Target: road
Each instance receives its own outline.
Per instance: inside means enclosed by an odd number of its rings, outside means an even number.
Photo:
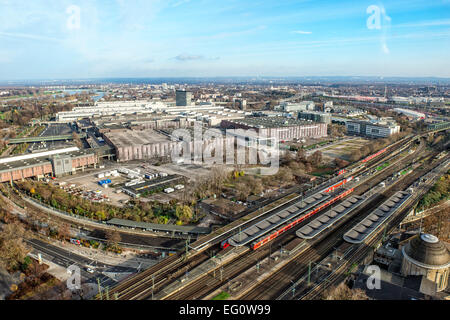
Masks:
[[[62,267],[67,268],[72,265],[77,265],[80,269],[83,283],[97,283],[97,278],[99,279],[102,287],[111,287],[116,284],[114,280],[104,275],[103,272],[116,273],[125,273],[136,272],[137,270],[133,268],[103,264],[99,264],[94,260],[79,255],[37,239],[30,239],[24,241],[33,248],[33,253],[38,254],[40,253],[44,259],[52,262]],[[94,273],[90,273],[86,271],[87,266],[93,266]]]

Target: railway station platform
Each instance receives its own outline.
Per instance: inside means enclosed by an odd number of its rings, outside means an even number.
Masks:
[[[233,260],[243,253],[249,249],[244,247],[240,248],[235,247],[237,248],[233,248],[222,255],[213,257],[207,260],[198,266],[191,270],[187,270],[184,276],[170,284],[159,292],[155,294],[154,298],[158,300],[162,300],[169,296],[170,300],[170,295],[182,290],[185,286],[194,282],[198,279],[210,273],[214,273],[217,278],[223,277],[224,278],[227,276],[221,272],[221,267],[228,262]]]

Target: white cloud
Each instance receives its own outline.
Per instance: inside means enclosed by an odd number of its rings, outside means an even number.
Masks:
[[[442,26],[446,26],[450,25],[450,19],[445,19],[447,20],[441,20],[423,21],[410,23],[406,23],[402,24],[394,25],[394,27],[404,28],[406,27],[410,28],[419,27],[425,27]]]
[[[298,34],[311,34],[313,33],[309,31],[305,31],[297,30],[298,31],[293,31],[293,33]]]

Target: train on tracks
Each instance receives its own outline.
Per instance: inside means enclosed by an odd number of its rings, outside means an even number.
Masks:
[[[267,218],[248,228],[241,233],[225,240],[220,243],[220,248],[225,249],[231,246],[240,246],[250,243],[250,247],[254,250],[269,242],[306,219],[314,215],[337,201],[342,199],[354,191],[354,187],[334,195],[330,195],[331,189],[328,193],[322,192],[318,193],[303,201],[299,204],[292,205],[292,206]],[[333,190],[343,185],[352,179],[346,179],[333,186]]]
[[[320,192],[323,192],[328,193],[333,191],[338,188],[353,180],[353,176],[350,177],[345,179],[344,179],[337,183],[333,185],[328,187],[325,189]]]
[[[365,158],[360,162],[365,163],[369,161],[378,156],[387,151],[387,148],[385,148],[381,150],[376,153],[369,156]]]
[[[268,235],[262,237],[251,244],[251,250],[255,250],[261,247],[279,236],[303,221],[311,217],[332,204],[342,199],[353,192],[355,188],[351,188],[341,193],[335,197],[330,200],[307,213],[300,216],[292,221],[287,223],[278,229],[273,231]]]

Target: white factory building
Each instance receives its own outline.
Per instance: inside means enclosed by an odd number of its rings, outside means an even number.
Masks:
[[[393,110],[398,113],[404,114],[405,115],[410,118],[412,118],[416,120],[425,119],[426,117],[427,116],[423,113],[418,112],[413,110],[400,108],[394,108]]]
[[[301,101],[303,102],[295,103],[290,103],[284,102],[279,105],[280,106],[275,107],[275,110],[287,112],[309,111],[314,111],[315,109],[315,103],[312,101]]]
[[[375,122],[369,121],[351,120],[346,122],[347,134],[352,134],[370,137],[373,138],[385,138],[400,132],[400,126],[395,123],[396,122],[390,121],[381,121]]]
[[[194,106],[170,106],[169,104],[160,102],[136,101],[117,101],[115,102],[97,102],[94,106],[84,107],[75,107],[70,111],[58,112],[56,115],[56,121],[61,122],[73,122],[85,118],[126,115],[138,114],[140,115],[156,113],[165,113],[174,115],[183,114],[192,114],[200,112],[209,112],[218,111],[216,112],[228,111],[222,106],[217,106],[211,103]]]

